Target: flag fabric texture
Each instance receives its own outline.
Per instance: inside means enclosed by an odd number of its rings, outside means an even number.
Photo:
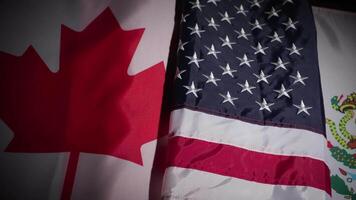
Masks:
[[[152,165],[156,145],[164,80],[171,36],[173,30],[175,1],[165,0],[143,1],[139,0],[93,1],[1,1],[0,6],[0,100],[0,187],[0,199],[94,199],[148,199]]]
[[[326,146],[323,103],[319,73],[316,34],[311,7],[306,0],[296,1],[287,0],[283,1],[204,1],[183,1],[183,11],[181,19],[180,37],[177,53],[178,58],[175,86],[175,101],[171,115],[168,163],[162,195],[164,199],[323,199],[328,199],[331,195],[329,172],[325,158]]]
[[[354,146],[355,128],[351,97],[355,92],[355,14],[314,7],[313,15],[306,0],[185,0],[176,2],[184,13],[174,13],[175,0],[103,0],[23,1],[3,0],[0,6],[0,199],[34,199],[141,200],[172,199],[262,199],[274,200],[329,199],[332,190],[332,200],[355,199],[355,150]],[[168,68],[177,67],[174,90],[175,100],[170,122],[168,160],[163,185],[151,181],[163,179],[160,175],[152,172],[153,161],[156,153],[157,134],[164,70],[167,65],[175,14],[179,16],[178,27],[178,49],[174,49],[178,62]],[[322,97],[324,99],[327,122],[324,121]],[[331,188],[329,181],[329,172],[325,163],[329,165],[331,172]],[[320,68],[323,97],[321,91],[318,64]],[[325,122],[328,144],[325,139]],[[161,165],[165,160],[156,160]]]
[[[356,66],[355,68],[356,59],[354,55],[356,51],[356,42],[355,37],[356,33],[356,29],[354,25],[356,21],[356,13],[314,7],[313,12],[318,34],[318,55],[319,59],[322,85],[325,105],[324,104],[326,119],[326,128],[328,143],[328,163],[331,173],[332,200],[356,199],[356,145],[356,125],[355,121],[356,97]]]

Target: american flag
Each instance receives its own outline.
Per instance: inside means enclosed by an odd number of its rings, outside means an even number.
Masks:
[[[182,8],[179,42],[177,52],[178,59],[174,93],[175,97],[174,108],[171,114],[169,157],[169,165],[166,170],[163,192],[163,199],[314,199],[328,199],[331,192],[330,188],[329,171],[325,161],[324,154],[326,147],[323,106],[317,56],[316,33],[311,8],[306,0],[187,0],[181,2]]]

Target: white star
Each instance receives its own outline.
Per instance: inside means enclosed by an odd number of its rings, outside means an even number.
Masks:
[[[252,48],[256,51],[254,52],[255,56],[256,54],[260,53],[264,55],[266,55],[265,51],[263,51],[267,49],[270,47],[262,47],[262,45],[258,42],[257,46],[255,47],[251,46],[251,48]]]
[[[264,12],[268,15],[267,19],[271,19],[269,18],[276,16],[274,17],[279,17],[278,12],[282,11],[280,10],[275,10],[275,9],[273,6],[270,11]]]
[[[188,45],[188,42],[184,42],[184,44],[180,39],[179,41],[178,48],[177,52],[180,50],[184,51],[185,50],[184,47],[187,43]]]
[[[294,4],[293,0],[284,0],[283,5],[287,4],[288,3]]]
[[[289,55],[297,54],[297,55],[301,56],[301,55],[300,51],[304,48],[297,48],[294,43],[292,43],[292,47],[290,48],[285,48],[290,51]]]
[[[250,90],[257,88],[253,86],[250,86],[247,80],[245,80],[245,84],[236,83],[241,87],[242,87],[241,93],[246,91],[250,93],[251,94],[252,94],[254,93]]]
[[[203,89],[198,89],[195,87],[194,80],[191,84],[191,86],[182,86],[187,89],[189,90],[185,93],[187,94],[185,95],[192,94],[196,97],[198,97],[197,92],[201,91]]]
[[[185,72],[187,71],[185,70],[181,70],[181,72],[177,66],[177,69],[176,78],[181,79],[182,81],[182,79],[181,75]]]
[[[281,39],[285,37],[283,36],[279,36],[277,32],[274,32],[273,36],[266,36],[272,39],[270,42],[272,42],[276,41],[280,43],[282,43],[282,40]]]
[[[230,24],[231,24],[231,20],[235,18],[233,17],[229,17],[228,12],[227,14],[226,10],[224,14],[220,13],[219,13],[222,18],[221,17],[221,21],[225,21],[229,23]]]
[[[308,115],[309,115],[311,114],[307,111],[310,109],[312,109],[312,107],[305,106],[304,102],[303,101],[302,99],[300,105],[297,105],[293,104],[297,109],[298,107],[297,115],[298,115],[303,112],[307,114]]]
[[[237,57],[240,61],[240,62],[239,66],[246,65],[249,67],[251,67],[250,62],[253,62],[255,60],[249,60],[246,54],[244,54],[242,58],[238,57]]]
[[[224,46],[228,46],[231,50],[232,48],[233,50],[232,45],[237,43],[234,42],[230,42],[230,40],[228,36],[226,35],[225,39],[224,39],[220,37],[219,37],[222,42],[223,42],[222,47]]]
[[[264,24],[260,24],[258,20],[256,18],[254,22],[255,23],[251,23],[249,24],[253,26],[251,30],[258,29],[263,30],[262,26],[266,25]]]
[[[206,85],[208,83],[212,83],[216,86],[218,86],[217,83],[217,81],[219,81],[222,79],[215,78],[213,73],[211,72],[209,76],[208,76],[204,74],[202,75],[207,78]]]
[[[236,15],[237,14],[241,14],[245,16],[247,16],[247,14],[246,14],[248,11],[244,9],[243,5],[242,4],[238,7],[234,6],[237,11]]]
[[[191,8],[194,9],[192,8],[197,8],[201,11],[202,11],[202,7],[206,7],[203,5],[201,5],[199,0],[194,1],[196,2],[188,2],[193,5],[192,6]]]
[[[234,107],[235,105],[233,101],[239,99],[235,97],[231,97],[230,92],[229,94],[229,90],[226,95],[220,94],[219,95],[224,98],[223,103],[222,101],[223,104],[227,102],[233,105]]]
[[[247,1],[251,3],[251,7],[250,5],[251,9],[252,7],[256,7],[260,8],[261,7],[260,3],[264,1],[262,0],[258,1],[260,0],[253,0],[251,1]]]
[[[187,28],[191,30],[191,31],[190,35],[197,34],[200,39],[201,37],[201,33],[205,32],[205,30],[200,30],[198,24],[195,24],[195,25],[194,29],[193,27],[189,27]]]
[[[306,85],[304,81],[305,80],[309,78],[307,77],[302,77],[300,73],[299,72],[298,70],[296,76],[294,76],[290,75],[291,78],[294,79],[293,85],[299,82],[304,85]]]
[[[281,89],[279,90],[273,90],[278,93],[277,99],[278,98],[279,98],[283,96],[285,96],[289,98],[290,98],[289,94],[287,93],[290,92],[294,89],[285,89],[284,85],[282,83],[281,85]]]
[[[263,97],[263,101],[261,103],[256,101],[256,103],[260,106],[259,110],[261,111],[266,110],[270,112],[271,112],[270,107],[271,106],[275,105],[273,104],[275,103],[267,103],[265,99]]]
[[[186,19],[190,14],[183,15],[182,13],[181,22],[181,23],[186,22]]]
[[[266,76],[262,70],[261,70],[259,75],[255,74],[253,74],[257,79],[257,83],[258,83],[262,81],[263,81],[268,84],[269,84],[268,80],[266,79],[268,78],[272,76],[273,75],[268,75]]]
[[[220,51],[216,51],[214,46],[212,43],[211,47],[212,48],[210,48],[206,46],[205,47],[208,51],[207,55],[212,55],[217,59],[218,59],[217,54],[222,53]]]
[[[204,59],[198,59],[196,52],[194,52],[193,56],[184,56],[189,59],[191,60],[187,63],[189,64],[193,63],[199,68],[200,68],[199,63],[200,62],[204,61]]]
[[[208,0],[207,3],[212,3],[216,6],[217,6],[217,2],[220,2],[222,0]]]
[[[286,26],[285,30],[287,30],[291,28],[296,30],[296,26],[295,25],[300,22],[297,21],[293,22],[291,18],[288,18],[288,22],[284,23],[281,23]]]
[[[223,75],[227,74],[233,78],[234,77],[232,73],[237,72],[237,70],[232,70],[229,65],[228,62],[226,66],[227,67],[220,66],[221,70],[222,68],[223,70],[222,76]]]
[[[279,56],[277,62],[272,62],[271,64],[276,66],[275,69],[276,70],[280,68],[285,69],[283,70],[287,70],[286,65],[290,63],[288,62],[283,62],[281,58]]]
[[[214,18],[209,19],[211,20],[207,19],[206,19],[208,23],[208,26],[212,27],[217,31],[219,26],[221,26],[219,24],[215,23],[215,22]]]
[[[246,37],[252,35],[247,33],[246,33],[244,29],[242,28],[241,27],[241,31],[239,31],[235,30],[235,31],[238,35],[237,39],[238,37],[238,39],[242,37],[243,38],[247,40],[248,40],[248,37]]]

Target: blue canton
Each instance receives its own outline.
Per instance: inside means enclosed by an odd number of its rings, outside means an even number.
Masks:
[[[225,117],[234,118],[253,123],[285,127],[291,127],[314,131],[321,134],[325,134],[323,105],[317,57],[316,34],[311,8],[306,0],[188,0],[182,1],[183,9],[181,20],[179,43],[177,51],[178,59],[175,89],[175,108],[187,108]]]

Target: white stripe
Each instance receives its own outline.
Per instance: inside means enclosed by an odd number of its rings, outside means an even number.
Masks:
[[[234,178],[224,176],[197,170],[175,167],[171,167],[166,169],[162,193],[163,200],[213,200],[217,199],[222,200],[230,200],[234,199],[241,200],[300,200],[329,200],[330,196],[325,191],[311,187],[301,186],[295,186],[275,185],[265,184]]]
[[[186,109],[180,109],[172,112],[170,126],[170,133],[175,136],[179,136],[212,142],[226,144],[258,152],[280,155],[309,157],[323,161],[325,161],[326,149],[326,139],[321,135],[310,131],[290,128],[284,128],[269,126],[265,126],[244,122],[239,120],[226,118]]]

